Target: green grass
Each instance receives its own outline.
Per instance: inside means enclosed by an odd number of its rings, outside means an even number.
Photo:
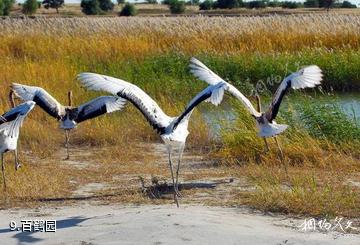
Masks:
[[[263,54],[250,53],[227,56],[217,55],[209,55],[199,54],[195,56],[226,80],[230,81],[242,91],[246,94],[251,94],[256,87],[264,94],[269,94],[269,90],[274,91],[277,87],[279,83],[284,77],[306,65],[317,64],[323,71],[324,77],[322,83],[324,90],[347,91],[356,91],[360,90],[360,78],[357,71],[360,66],[360,51],[346,49],[337,51],[315,50],[308,50],[297,53],[285,53]],[[190,90],[195,94],[200,88],[204,87],[205,83],[200,81],[195,81],[194,77],[190,74],[188,68],[189,60],[191,56],[179,53],[167,53],[169,54],[153,55],[136,59],[119,57],[115,56],[105,60],[94,57],[92,59],[76,58],[70,61],[71,65],[76,66],[75,70],[97,72],[125,79],[135,83],[152,92],[158,91],[162,87],[162,93],[169,94],[175,94],[175,98],[183,98],[183,96],[177,94],[179,90]],[[261,90],[264,85],[267,90]],[[186,96],[184,100],[189,99]]]

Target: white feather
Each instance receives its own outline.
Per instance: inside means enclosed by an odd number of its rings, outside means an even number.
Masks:
[[[24,101],[30,101],[34,100],[34,97],[37,96],[43,103],[47,108],[47,111],[51,111],[59,116],[61,116],[65,114],[65,109],[54,97],[50,95],[47,91],[40,87],[24,85],[16,83],[13,83],[11,87],[15,94],[17,96],[23,100]]]
[[[296,72],[289,76],[289,79],[291,79],[291,87],[294,89],[308,88],[312,88],[316,86],[317,85],[321,84],[322,77],[322,73],[321,69],[317,66],[316,65],[312,65],[302,69],[297,72]]]
[[[257,117],[261,115],[253,106],[249,100],[237,89],[232,85],[228,83],[223,79],[213,72],[207,67],[202,63],[200,61],[193,57],[192,59],[191,57],[189,68],[190,66],[190,72],[196,77],[206,82],[211,85],[218,84],[216,83],[222,82],[228,85],[224,88],[228,91],[240,101],[248,110],[251,114]]]
[[[120,92],[127,95],[131,99],[134,101],[144,114],[148,120],[153,124],[160,125],[161,127],[165,127],[171,122],[173,118],[167,116],[153,99],[137,86],[123,80],[103,75],[92,73],[82,73],[78,75],[78,78],[84,86],[91,90],[100,91],[105,91],[110,93],[116,95]]]

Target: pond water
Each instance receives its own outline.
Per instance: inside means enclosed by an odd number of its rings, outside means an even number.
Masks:
[[[319,96],[319,94],[315,97],[318,103],[323,104],[334,104],[338,106],[350,120],[353,120],[360,128],[360,93],[356,94],[339,94],[326,96],[324,95]],[[201,112],[205,120],[208,124],[210,126],[211,132],[214,136],[218,135],[220,130],[223,126],[221,122],[226,121],[231,126],[232,122],[236,121],[236,114],[232,105],[225,100],[219,107],[209,106],[201,109]],[[288,97],[291,102],[296,104],[296,100],[300,102],[305,98],[300,98],[300,95]],[[270,98],[266,98],[262,104],[264,109],[266,109],[270,102]],[[287,99],[284,99],[280,109],[281,114],[281,108],[287,107]],[[243,105],[239,102],[234,105],[237,106],[241,106]]]

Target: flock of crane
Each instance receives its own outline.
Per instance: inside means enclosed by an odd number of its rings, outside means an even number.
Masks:
[[[249,100],[236,88],[213,72],[196,58],[190,58],[190,72],[199,79],[206,82],[210,85],[195,96],[188,104],[179,116],[173,117],[166,115],[154,100],[140,88],[126,81],[108,76],[92,73],[82,73],[78,75],[78,80],[89,90],[102,91],[112,94],[112,96],[101,96],[77,107],[62,105],[46,91],[42,88],[13,83],[10,91],[24,102],[16,106],[12,102],[13,108],[0,117],[0,147],[3,181],[4,188],[6,188],[5,173],[5,165],[3,159],[3,154],[8,151],[15,151],[15,170],[21,166],[18,160],[17,145],[20,128],[25,118],[36,104],[51,116],[57,119],[60,123],[60,128],[65,130],[67,153],[69,159],[69,132],[76,127],[78,123],[108,113],[119,111],[124,107],[127,101],[134,105],[144,116],[152,127],[157,131],[166,146],[174,193],[174,199],[177,205],[180,194],[178,188],[178,178],[181,160],[186,140],[189,133],[188,128],[189,119],[194,108],[204,101],[210,102],[216,106],[221,104],[225,90],[237,98],[251,114],[255,120],[259,131],[258,135],[264,139],[266,149],[268,149],[266,138],[272,137],[276,139],[276,135],[280,134],[289,126],[281,124],[277,124],[274,120],[277,116],[282,99],[289,89],[313,88],[321,83],[322,73],[319,67],[315,65],[305,67],[291,74],[283,80],[279,86],[267,111],[262,112],[258,96],[258,106],[256,110]],[[172,161],[172,152],[175,147],[179,149],[178,161],[175,174]],[[279,151],[281,149],[278,143]]]

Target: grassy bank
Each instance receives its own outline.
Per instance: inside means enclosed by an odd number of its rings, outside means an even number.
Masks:
[[[7,94],[9,86],[13,81],[43,87],[62,103],[67,104],[67,90],[73,90],[75,104],[80,104],[100,94],[83,90],[75,79],[78,73],[88,71],[111,75],[137,84],[152,96],[169,115],[175,116],[181,112],[188,101],[206,85],[189,74],[187,67],[190,57],[196,56],[220,75],[234,84],[249,97],[257,90],[267,102],[283,77],[305,65],[316,64],[324,71],[323,89],[318,89],[296,93],[299,100],[285,99],[277,122],[291,125],[287,131],[279,137],[285,156],[284,162],[279,160],[275,142],[270,139],[270,153],[263,153],[263,140],[257,137],[254,121],[238,102],[226,96],[226,102],[235,108],[235,120],[230,124],[223,122],[220,138],[212,138],[203,116],[196,110],[190,124],[189,146],[195,151],[206,152],[226,169],[225,174],[241,178],[245,177],[256,189],[251,193],[236,190],[236,198],[220,204],[245,204],[265,210],[314,215],[341,215],[356,217],[360,214],[359,187],[360,130],[358,126],[335,106],[317,103],[317,94],[324,95],[338,91],[360,91],[360,41],[360,17],[340,15],[308,15],[302,16],[245,17],[237,18],[93,18],[16,20],[10,19],[0,20],[0,67],[1,111],[6,111],[8,107]],[[100,168],[107,174],[101,175],[94,162],[94,174],[84,177],[80,172],[49,164],[53,163],[59,148],[63,146],[64,137],[56,121],[37,108],[27,118],[21,133],[21,146],[39,158],[24,159],[25,167],[20,175],[10,171],[9,177],[18,179],[12,185],[9,192],[10,197],[19,200],[71,194],[68,190],[77,186],[68,182],[74,177],[82,184],[92,179],[103,182],[111,177],[111,163]],[[135,157],[150,165],[150,161],[134,149],[134,143],[159,141],[158,137],[135,108],[128,106],[124,111],[83,123],[72,135],[71,144],[78,146],[118,146],[105,156],[109,161],[127,154],[120,172],[134,174],[130,165]],[[37,179],[43,184],[49,177],[53,180],[29,192],[25,190],[32,187],[28,179]],[[45,170],[29,167],[34,162],[48,158]],[[284,163],[287,167],[288,175],[284,170]]]

